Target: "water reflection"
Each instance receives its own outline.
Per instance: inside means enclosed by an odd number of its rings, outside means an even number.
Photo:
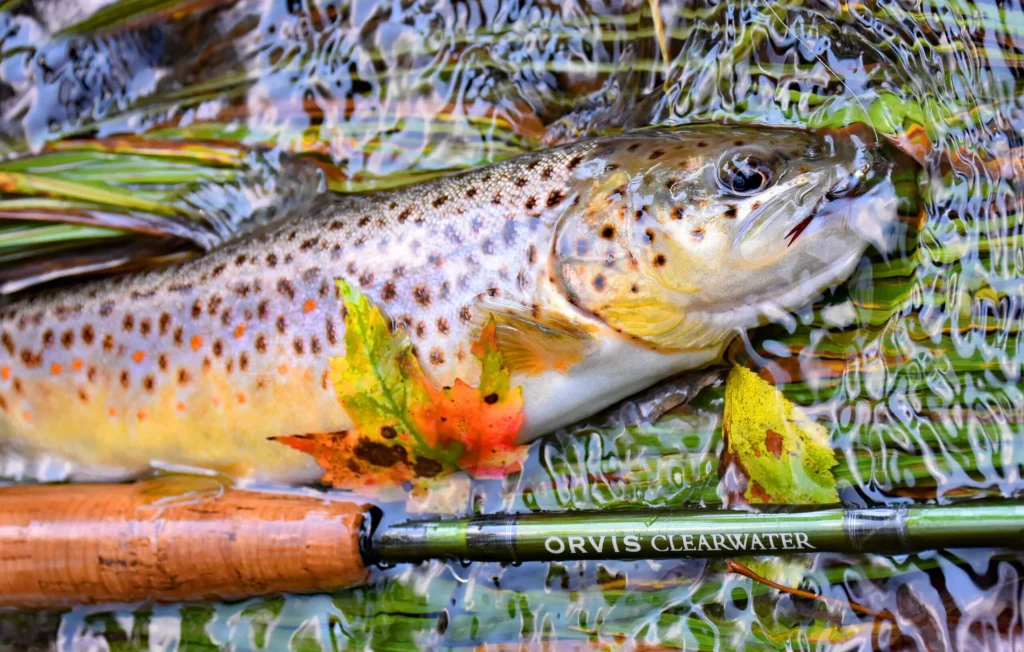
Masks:
[[[774,124],[831,124],[870,116],[880,131],[898,135],[920,122],[935,147],[920,173],[906,169],[907,197],[919,188],[923,199],[900,207],[909,235],[895,255],[866,257],[853,278],[783,324],[762,328],[732,348],[731,359],[756,368],[828,428],[841,465],[835,470],[844,502],[859,504],[1020,495],[1024,409],[1021,381],[1022,292],[1021,66],[1024,12],[1018,3],[895,2],[660,2],[668,61],[664,60],[648,3],[452,2],[201,2],[202,13],[161,22],[147,14],[120,30],[112,17],[76,31],[77,16],[58,21],[62,2],[24,3],[3,15],[3,133],[8,150],[38,149],[68,134],[146,133],[152,138],[227,140],[276,146],[328,165],[331,188],[347,192],[408,182],[506,157],[553,141],[625,127],[729,119]],[[761,563],[790,593],[730,572],[722,562],[578,562],[521,565],[434,563],[380,572],[377,585],[332,596],[292,597],[230,605],[75,610],[59,619],[19,615],[0,621],[0,642],[53,640],[63,647],[126,644],[182,648],[189,644],[265,649],[339,647],[409,648],[550,642],[565,647],[658,645],[691,649],[736,649],[742,647],[970,649],[1011,647],[1020,638],[1022,555],[983,550],[932,552],[895,558],[823,554]],[[720,478],[722,388],[714,387],[652,427],[566,431],[534,445],[527,468],[514,482],[475,482],[472,510],[546,510],[720,503],[726,478]],[[388,520],[404,519],[401,505],[387,505]]]

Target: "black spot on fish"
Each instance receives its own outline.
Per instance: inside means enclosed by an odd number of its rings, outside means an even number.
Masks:
[[[734,205],[728,205],[722,213],[724,217],[731,219],[737,217],[737,207]]]
[[[665,153],[662,149],[656,149],[649,155],[648,159],[652,161],[656,160],[664,155]]]
[[[397,294],[396,286],[393,282],[389,281],[384,284],[382,289],[381,296],[382,300],[386,302],[391,302],[396,298]]]
[[[633,143],[627,147],[627,151],[631,152],[635,152],[641,146],[641,142],[637,142]]]
[[[399,223],[405,223],[412,214],[412,208],[406,208],[398,215],[398,219]]]
[[[425,307],[430,305],[431,301],[431,295],[429,289],[424,286],[417,286],[414,290],[414,297],[417,303]]]
[[[524,206],[528,210],[532,210],[535,208],[537,201],[535,196],[531,196],[527,198]]]
[[[282,315],[278,317],[276,323],[276,327],[279,333],[284,334],[286,327],[286,322],[285,317]]]
[[[54,333],[51,329],[47,329],[42,336],[42,343],[45,348],[50,348],[54,344],[55,338]]]
[[[285,279],[280,279],[277,284],[278,292],[292,300],[295,298],[295,291],[293,286],[289,280]]]
[[[550,192],[547,198],[546,204],[548,208],[552,208],[556,206],[564,200],[565,195],[561,190],[557,190],[557,189]]]
[[[684,209],[682,205],[676,205],[672,208],[671,215],[673,220],[679,220],[683,219],[684,213]]]
[[[191,315],[193,319],[199,318],[202,314],[203,308],[203,304],[201,300],[196,300],[193,305],[191,311]]]
[[[93,326],[90,324],[86,324],[82,329],[81,336],[83,341],[86,345],[90,345],[93,343],[95,336],[95,332]]]
[[[603,239],[610,240],[614,238],[616,233],[616,230],[614,226],[610,224],[605,224],[602,228],[600,235]]]
[[[656,267],[660,267],[665,265],[667,261],[666,256],[660,253],[654,257],[653,263]]]
[[[583,156],[574,156],[569,162],[567,168],[569,171],[573,170],[580,165],[583,161]]]
[[[126,314],[123,318],[122,323],[122,327],[125,332],[129,332],[133,331],[134,327],[134,317],[130,314]]]
[[[441,195],[434,199],[433,204],[434,208],[439,208],[445,204],[449,199],[448,195]]]
[[[276,266],[278,261],[277,254],[271,253],[267,255],[266,260],[267,264],[272,268]]]
[[[256,351],[262,354],[267,353],[267,345],[265,336],[263,334],[259,334],[256,338],[254,344]]]
[[[593,281],[593,285],[595,289],[599,292],[603,291],[606,284],[606,280],[603,274],[599,274],[594,277]]]
[[[553,169],[550,167],[546,167],[541,173],[541,179],[548,180],[552,177],[553,173]]]

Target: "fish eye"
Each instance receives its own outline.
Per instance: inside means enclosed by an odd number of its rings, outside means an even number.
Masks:
[[[736,153],[724,161],[719,170],[719,183],[723,190],[738,195],[750,195],[765,189],[770,185],[773,175],[772,167],[763,159],[752,153]]]

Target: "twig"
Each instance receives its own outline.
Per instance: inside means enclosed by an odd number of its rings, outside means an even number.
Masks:
[[[814,600],[818,600],[836,606],[843,607],[848,606],[855,611],[875,616],[875,617],[895,622],[895,618],[886,611],[876,611],[852,601],[844,601],[798,589],[792,588],[775,582],[759,575],[744,565],[731,559],[726,559],[727,571],[739,574],[778,590],[797,596]]]

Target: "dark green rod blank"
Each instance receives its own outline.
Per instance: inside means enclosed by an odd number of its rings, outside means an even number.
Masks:
[[[802,552],[833,552],[895,554],[942,548],[987,547],[1024,548],[1024,504],[1006,503],[945,506],[908,506],[856,509],[805,507],[752,511],[695,509],[647,510],[491,515],[460,519],[406,522],[373,532],[363,553],[370,562],[397,563],[451,557],[472,561],[522,562],[573,559],[645,559],[687,557],[725,557],[743,554],[774,555]]]

